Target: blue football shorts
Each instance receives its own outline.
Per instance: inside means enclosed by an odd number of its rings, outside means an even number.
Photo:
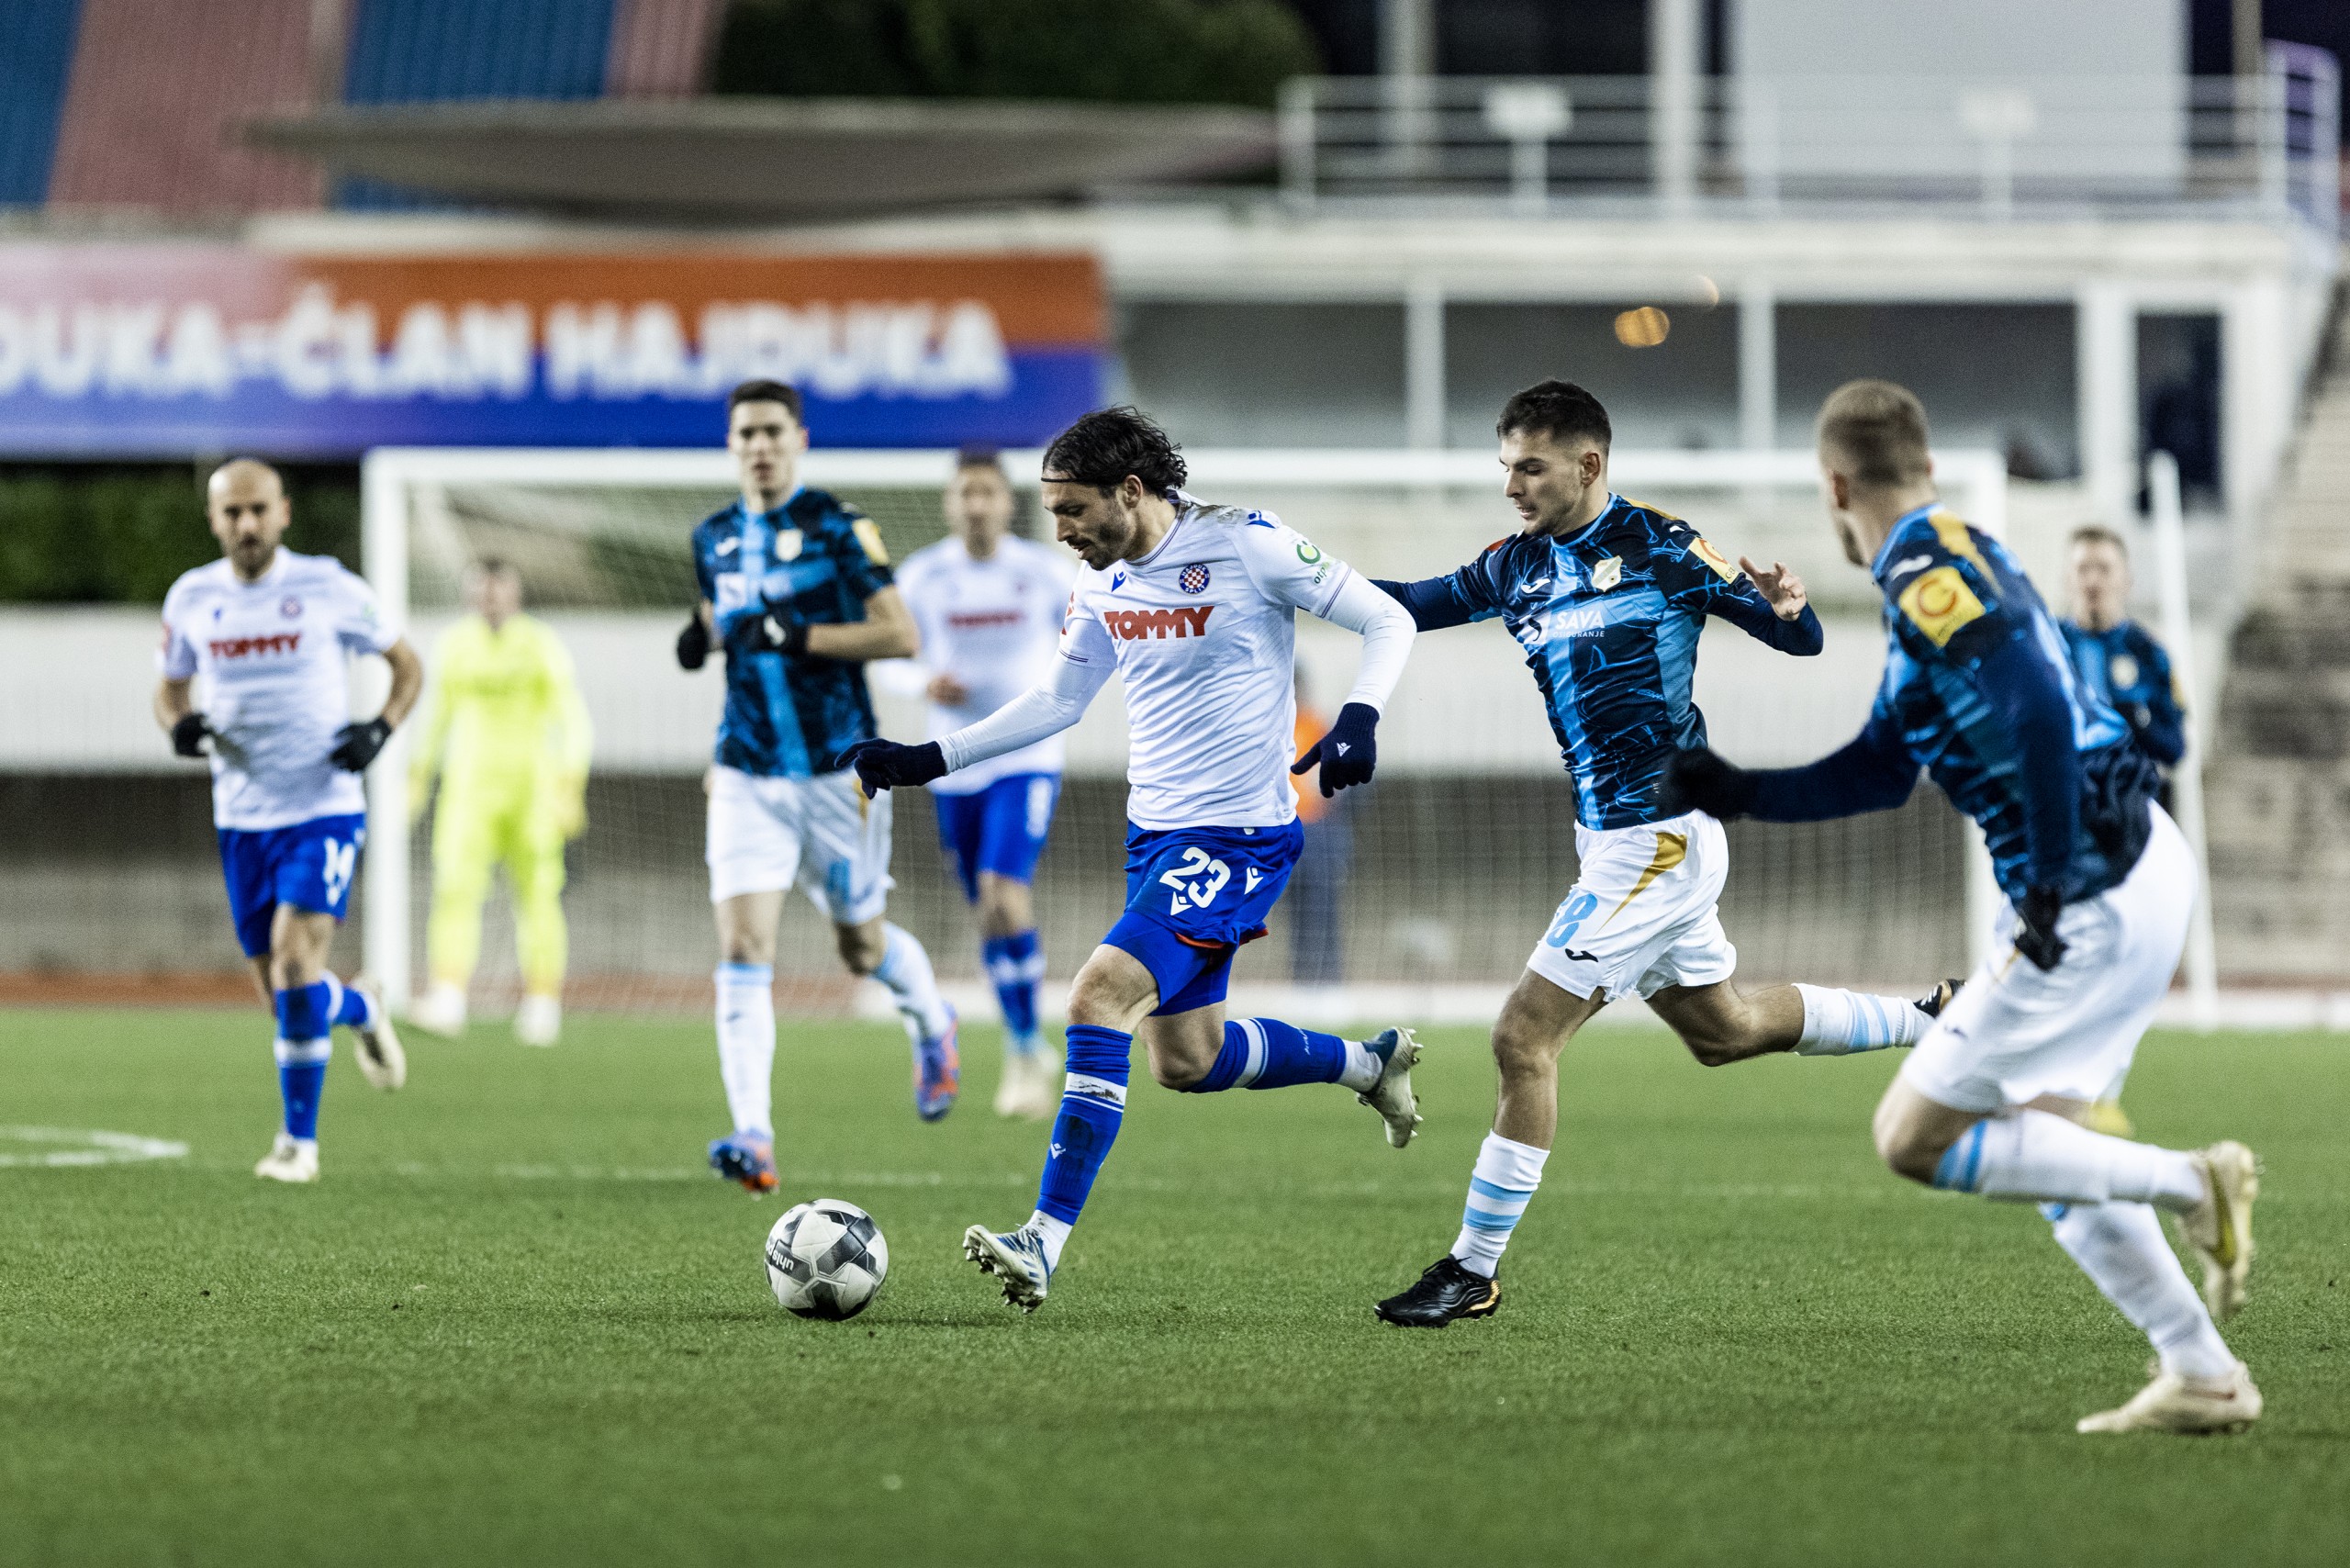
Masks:
[[[330,913],[340,921],[345,913],[366,832],[364,814],[324,817],[284,827],[257,830],[221,829],[217,833],[232,918],[242,951],[251,958],[267,956],[274,911],[281,902],[307,912]]]
[[[977,902],[980,873],[990,874],[1025,884],[1031,881],[1046,839],[1062,781],[1058,774],[1031,773],[1007,776],[968,794],[934,794],[940,837],[968,902]]]
[[[1253,828],[1203,827],[1157,831],[1130,826],[1127,837],[1127,898],[1125,913],[1102,940],[1132,955],[1153,974],[1161,1002],[1153,1015],[1175,1014],[1218,1003],[1227,994],[1231,960],[1240,945],[1265,934],[1265,921],[1296,866],[1304,840],[1303,826],[1294,821],[1280,826]]]

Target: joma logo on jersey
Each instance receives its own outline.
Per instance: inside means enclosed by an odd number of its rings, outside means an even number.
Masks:
[[[1143,610],[1109,611],[1102,618],[1104,626],[1113,637],[1128,640],[1180,638],[1204,636],[1214,605],[1200,605]]]
[[[215,659],[230,659],[263,654],[293,653],[297,649],[301,634],[297,632],[225,639],[216,639],[209,642],[208,650]]]

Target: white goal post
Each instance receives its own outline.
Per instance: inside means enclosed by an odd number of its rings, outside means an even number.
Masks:
[[[641,514],[656,503],[671,509],[638,532],[684,566],[692,521],[735,485],[732,460],[723,450],[554,450],[384,448],[367,454],[362,468],[364,569],[388,613],[405,625],[418,605],[416,563],[435,561],[433,610],[450,610],[445,563],[498,533],[487,527],[470,536],[448,496],[625,493]],[[1423,576],[1459,563],[1475,546],[1515,528],[1490,452],[1221,449],[1187,452],[1192,489],[1277,510],[1370,576]],[[1734,518],[1774,510],[1775,534],[1758,521],[1751,554],[1773,555],[1785,539],[1800,539],[1816,601],[1834,593],[1851,624],[1878,612],[1863,576],[1835,562],[1816,496],[1817,463],[1804,451],[1623,451],[1612,454],[1611,483],[1662,505],[1685,495],[1707,498],[1700,507],[1670,506],[1718,535],[1733,557],[1749,546]],[[399,733],[369,775],[369,834],[363,904],[365,961],[396,1005],[404,1005],[415,970],[407,735]],[[954,454],[943,451],[818,451],[804,459],[804,482],[859,498],[860,491],[914,497],[931,511],[953,470]],[[2008,530],[2005,461],[1992,451],[1937,453],[1935,471],[1953,509],[1996,536]],[[1970,823],[1964,890],[1966,958],[1985,952],[1999,896]],[[1515,768],[1549,752],[1548,770],[1564,797],[1555,750],[1537,713],[1510,724]],[[1392,721],[1382,726],[1382,778],[1414,767],[1427,734]],[[1041,453],[1013,450],[1002,457],[1016,487],[1034,490]],[[1859,728],[1866,710],[1852,706],[1836,743]],[[1808,678],[1794,666],[1767,678],[1792,685]],[[1510,701],[1526,702],[1522,670],[1510,681]],[[1516,663],[1515,647],[1487,650]],[[1444,529],[1421,521],[1441,513]],[[678,870],[698,874],[699,857]]]

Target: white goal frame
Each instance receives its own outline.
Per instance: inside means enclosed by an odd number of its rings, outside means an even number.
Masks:
[[[638,449],[377,448],[362,463],[362,547],[364,573],[389,617],[405,626],[409,608],[408,492],[417,484],[508,484],[709,490],[735,484],[733,462],[724,449]],[[1203,489],[1244,491],[1252,485],[1319,485],[1461,490],[1498,484],[1493,455],[1480,451],[1202,449],[1184,453],[1192,481]],[[396,733],[368,776],[368,832],[364,894],[365,965],[396,1009],[407,1006],[411,975],[411,848],[407,785],[407,734]],[[1611,478],[1626,487],[1796,490],[1818,483],[1817,459],[1803,451],[1617,451],[1610,458]],[[803,459],[802,477],[819,486],[944,487],[956,461],[952,450],[814,450]],[[1997,452],[1971,449],[1936,453],[1934,473],[1955,510],[1995,538],[2006,535],[2008,505],[2006,463]],[[1992,924],[2001,901],[1979,833],[1971,823],[1965,904],[1970,965],[1989,950]],[[1015,485],[1033,486],[1040,474],[1041,450],[1003,452],[1002,460]]]

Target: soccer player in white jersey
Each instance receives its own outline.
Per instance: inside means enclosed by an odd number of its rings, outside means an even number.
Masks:
[[[1911,794],[1921,768],[1982,828],[2004,893],[2000,942],[1903,1065],[1874,1118],[1876,1149],[1895,1173],[1937,1188],[2041,1204],[2059,1244],[2154,1346],[2159,1361],[2151,1383],[2126,1404],[2076,1423],[2086,1432],[2236,1430],[2260,1417],[2263,1397],[2214,1326],[2242,1305],[2253,1249],[2251,1213],[2259,1181],[2253,1153],[2232,1140],[2186,1152],[2129,1141],[2083,1126],[2098,1095],[2125,1072],[2175,974],[2197,890],[2195,861],[2184,836],[2154,800],[2159,778],[2121,714],[2076,669],[2059,629],[2015,559],[1998,543],[1942,509],[1931,476],[1925,414],[1914,395],[1886,381],[1855,381],[1833,393],[1820,415],[1817,445],[1832,518],[1849,559],[1869,570],[1886,603],[1886,666],[1873,715],[1853,743],[1807,767],[1747,771],[1698,746],[1673,758],[1664,793],[1717,817],[1813,822],[1894,807]],[[2158,1212],[2170,1213],[2204,1266],[2200,1298],[2163,1235]]]
[[[896,577],[920,634],[922,652],[912,667],[922,672],[930,739],[937,739],[986,717],[1041,680],[1052,663],[1073,577],[1070,563],[1056,550],[1010,533],[1014,495],[993,448],[972,448],[961,454],[944,499],[950,537],[911,554]],[[1058,1100],[1058,1063],[1039,1042],[1037,997],[1046,965],[1030,890],[1060,790],[1065,747],[1058,734],[933,781],[940,837],[968,900],[979,909],[983,969],[994,989],[1004,1023],[1007,1047],[994,1106],[999,1115],[1049,1116]]]
[[[345,912],[365,834],[361,775],[418,699],[423,666],[408,644],[384,622],[370,587],[330,557],[298,554],[280,545],[292,517],[280,476],[265,464],[241,458],[218,467],[207,481],[207,520],[225,556],[181,576],[164,600],[155,716],[181,756],[210,756],[216,826],[236,933],[263,991],[274,1001],[284,1124],[255,1174],[285,1182],[311,1182],[319,1174],[317,1124],[334,1025],[354,1030],[362,1072],[375,1088],[397,1089],[406,1079],[405,1057],[379,997],[360,981],[346,988],[325,968],[335,928]],[[345,661],[352,654],[381,655],[391,666],[391,689],[377,717],[354,722],[349,709]]]
[[[920,784],[1069,728],[1114,670],[1124,681],[1131,734],[1126,911],[1080,969],[1069,993],[1066,1081],[1033,1216],[1009,1234],[973,1225],[965,1236],[965,1256],[1002,1281],[1007,1302],[1031,1312],[1044,1300],[1060,1253],[1122,1121],[1132,1042],[1139,1035],[1158,1083],[1190,1093],[1337,1081],[1380,1113],[1390,1144],[1404,1147],[1418,1121],[1409,1074],[1419,1049],[1407,1030],[1390,1028],[1370,1041],[1348,1041],[1267,1018],[1226,1021],[1225,1004],[1233,954],[1263,926],[1295,863],[1302,837],[1288,774],[1319,764],[1326,793],[1368,781],[1375,765],[1375,724],[1410,651],[1410,617],[1363,579],[1269,514],[1201,501],[1181,490],[1186,466],[1162,431],[1132,408],[1087,414],[1054,441],[1043,462],[1043,498],[1058,537],[1083,559],[1050,678],[979,722],[918,747],[875,741],[852,749],[854,764],[869,789]],[[1329,734],[1292,767],[1294,623],[1297,609],[1360,633],[1364,643],[1356,684]]]

